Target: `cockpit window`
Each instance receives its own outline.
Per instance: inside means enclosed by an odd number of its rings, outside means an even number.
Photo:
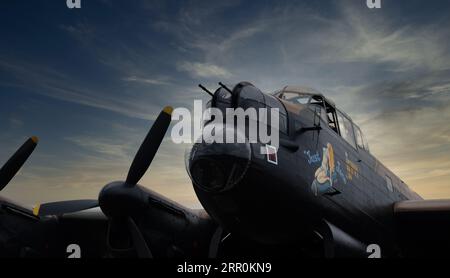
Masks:
[[[326,107],[324,100],[322,96],[318,95],[313,95],[311,98],[309,105],[309,108],[315,112],[317,116],[318,116],[327,124],[329,124],[329,120],[326,112],[325,105]]]
[[[342,138],[343,138],[351,145],[355,148],[356,148],[356,144],[354,136],[353,127],[352,122],[344,115],[339,111],[337,111],[338,120],[340,133]]]
[[[328,124],[331,129],[338,134],[339,134],[338,130],[337,119],[336,111],[334,107],[327,102],[325,102],[326,110],[326,115]]]
[[[356,140],[356,143],[359,149],[364,149],[364,144],[361,131],[355,124],[354,128]]]
[[[311,96],[309,95],[299,93],[289,92],[285,92],[281,94],[280,98],[286,101],[291,102],[295,104],[303,104],[305,105],[309,103],[311,98]]]
[[[368,145],[361,130],[358,126],[354,125],[354,128],[356,140],[357,145],[359,149],[363,149],[367,151],[369,151]]]
[[[325,109],[322,105],[316,104],[310,104],[310,109],[314,111],[318,117],[320,117],[327,125],[329,122],[328,117]]]
[[[363,134],[363,138],[365,150],[368,150],[366,151],[370,152],[370,149],[367,141],[364,137],[364,136]]]

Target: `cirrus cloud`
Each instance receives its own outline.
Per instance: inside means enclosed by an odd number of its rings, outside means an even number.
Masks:
[[[233,76],[228,70],[222,67],[213,64],[194,62],[189,62],[185,61],[177,64],[177,70],[182,72],[186,72],[190,75],[195,78],[199,77],[202,78],[221,78],[228,79]]]

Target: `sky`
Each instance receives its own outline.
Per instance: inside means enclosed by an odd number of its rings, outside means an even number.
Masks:
[[[214,90],[219,81],[229,84],[249,81],[265,92],[271,92],[288,85],[302,85],[317,89],[330,98],[360,126],[368,139],[372,154],[401,178],[416,192],[429,199],[450,198],[450,28],[450,1],[382,0],[382,9],[368,9],[365,0],[284,1],[276,0],[245,1],[233,0],[225,1],[81,0],[82,9],[67,9],[66,0],[2,0],[0,7],[0,165],[31,135],[40,137],[39,146],[27,163],[1,195],[29,206],[37,203],[84,198],[97,198],[99,190],[109,182],[124,179],[135,153],[160,110],[167,105],[191,108],[195,99],[208,100],[208,96],[197,89],[198,82]],[[166,137],[150,169],[140,183],[188,207],[200,207],[184,167],[184,154],[187,146],[174,144]]]

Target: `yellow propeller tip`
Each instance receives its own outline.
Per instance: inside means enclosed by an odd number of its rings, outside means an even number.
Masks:
[[[165,111],[163,112],[169,115],[172,115],[174,108],[170,106],[166,106],[168,107],[165,107],[163,111]]]
[[[37,204],[37,205],[33,207],[33,214],[36,216],[40,215],[39,214],[40,208],[40,204]]]
[[[31,137],[31,140],[35,143],[37,144],[39,142],[39,138],[35,136]]]

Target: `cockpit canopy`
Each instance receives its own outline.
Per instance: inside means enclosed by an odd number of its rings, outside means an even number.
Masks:
[[[359,126],[354,123],[348,115],[336,108],[335,103],[325,97],[319,92],[313,89],[305,87],[296,87],[288,86],[281,90],[274,93],[273,95],[283,100],[296,105],[305,105],[315,112],[325,124],[327,126],[339,135],[355,148],[361,149],[369,151],[369,146]]]

